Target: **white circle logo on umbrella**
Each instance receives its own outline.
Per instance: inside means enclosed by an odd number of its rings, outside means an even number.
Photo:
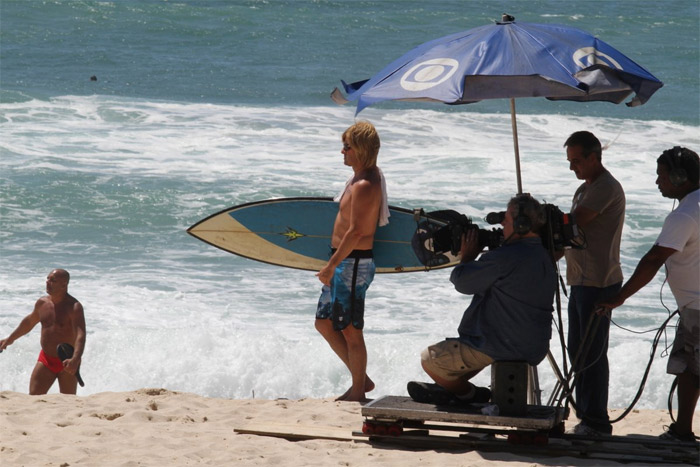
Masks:
[[[592,47],[584,47],[575,51],[572,58],[577,65],[582,68],[586,68],[593,65],[602,64],[615,67],[616,68],[622,70],[623,68],[618,62],[608,55]]]
[[[413,66],[402,77],[400,81],[401,87],[408,91],[422,91],[437,86],[450,78],[457,70],[459,64],[456,59],[446,58],[438,58],[425,61]]]

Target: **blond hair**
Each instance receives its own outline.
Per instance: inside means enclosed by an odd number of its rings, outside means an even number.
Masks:
[[[369,121],[359,121],[346,129],[342,136],[342,142],[349,145],[355,150],[357,158],[365,169],[370,168],[376,165],[377,158],[380,147],[380,139],[374,126]]]

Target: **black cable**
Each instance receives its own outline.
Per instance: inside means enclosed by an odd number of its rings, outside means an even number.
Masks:
[[[610,319],[610,322],[620,329],[635,334],[646,334],[652,332],[657,332],[660,328],[656,328],[642,331],[636,331],[625,327],[620,325],[614,321],[615,320]]]
[[[662,335],[666,336],[665,330],[669,322],[679,311],[671,313],[669,309],[669,316],[656,331],[656,334],[652,342],[652,346],[649,361],[647,365],[639,388],[632,402],[618,418],[609,421],[597,419],[593,417],[583,416],[584,421],[604,423],[616,423],[622,420],[635,406],[642,394],[644,389],[655,353]],[[584,371],[601,358],[603,354],[602,350],[594,361],[578,372]],[[567,398],[574,410],[577,410],[576,403],[570,393]],[[672,387],[669,397],[669,404],[671,404],[671,396],[675,387]],[[668,350],[668,345],[665,346],[664,353]],[[570,373],[566,375],[568,381]],[[574,372],[573,367],[571,372]],[[671,417],[673,421],[672,412]]]
[[[660,327],[652,343],[652,348],[650,354],[650,358],[646,368],[639,388],[632,402],[618,418],[609,421],[611,424],[619,422],[630,413],[638,401],[642,394],[645,386],[658,344],[667,324],[679,311],[677,310],[668,317]],[[603,422],[608,422],[603,420],[598,420],[594,418],[584,416],[584,420]],[[570,401],[575,410],[576,406],[573,400]]]
[[[671,419],[675,424],[676,420],[673,415],[673,410],[672,406],[673,400],[673,394],[678,384],[678,376],[676,376],[673,381],[669,394],[668,401],[668,406],[669,414]]]
[[[666,319],[659,329],[653,341],[652,350],[650,353],[650,358],[637,394],[629,407],[616,419],[610,422],[615,423],[621,420],[631,411],[638,401],[643,391],[653,360],[660,338],[667,324],[679,311],[677,310]]]

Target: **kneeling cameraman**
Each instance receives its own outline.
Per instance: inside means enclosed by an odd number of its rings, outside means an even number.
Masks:
[[[476,229],[469,230],[462,238],[461,263],[454,268],[450,279],[458,292],[474,296],[460,323],[458,338],[450,338],[429,347],[422,352],[421,359],[424,370],[437,384],[409,382],[407,388],[410,396],[416,401],[439,404],[485,402],[490,399],[490,390],[477,387],[468,381],[483,369],[498,360],[524,360],[533,366],[543,360],[549,348],[553,303],[556,287],[556,275],[552,258],[542,244],[539,232],[545,222],[544,208],[535,199],[525,193],[510,199],[502,225],[505,240],[502,247],[485,253],[475,260],[484,247],[479,244]]]

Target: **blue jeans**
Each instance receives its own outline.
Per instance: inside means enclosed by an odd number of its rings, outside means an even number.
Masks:
[[[610,322],[607,317],[601,316],[593,320],[588,337],[590,344],[585,360],[580,357],[576,365],[575,399],[577,408],[576,415],[590,427],[602,432],[611,433],[612,429],[607,410],[608,399],[609,369],[607,354]],[[587,343],[583,342],[589,322],[595,311],[594,307],[595,303],[611,298],[621,289],[621,282],[604,288],[585,286],[572,286],[568,306],[568,354],[573,366],[580,349],[584,353]]]

